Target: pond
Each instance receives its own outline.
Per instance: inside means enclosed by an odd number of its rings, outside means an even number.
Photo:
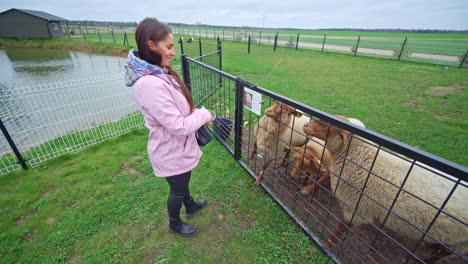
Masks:
[[[35,49],[8,49],[0,51],[0,114],[1,119],[21,151],[25,151],[43,143],[72,131],[78,131],[118,120],[136,111],[131,88],[125,86],[123,75],[123,69],[126,60],[123,58],[89,54],[82,52],[59,50]],[[3,136],[0,142],[0,154],[11,153],[11,149]]]

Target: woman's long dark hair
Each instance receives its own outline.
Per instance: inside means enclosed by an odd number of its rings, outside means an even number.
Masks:
[[[146,18],[140,22],[136,30],[135,37],[139,52],[140,58],[154,65],[161,66],[161,55],[151,50],[148,44],[149,39],[155,43],[162,41],[172,32],[166,25],[160,22],[154,18]],[[169,72],[175,79],[178,83],[182,90],[182,92],[189,104],[192,111],[194,110],[194,102],[190,91],[177,73],[172,67],[168,67]]]

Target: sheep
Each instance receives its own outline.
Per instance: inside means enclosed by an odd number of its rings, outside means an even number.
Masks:
[[[195,39],[193,37],[189,37],[189,40],[188,38],[187,43],[193,43]]]
[[[426,230],[433,220],[438,210],[411,195],[415,195],[437,207],[442,205],[455,184],[440,176],[446,174],[417,162],[413,166],[408,162],[390,153],[375,147],[377,144],[356,135],[351,135],[348,131],[331,127],[326,121],[314,120],[304,125],[305,134],[323,139],[327,138],[326,145],[330,150],[334,166],[330,180],[332,189],[335,193],[343,210],[344,223],[340,223],[336,234],[324,243],[329,247],[333,247],[338,241],[340,236],[348,230],[348,226],[358,226],[369,221],[374,224],[383,225],[396,232],[416,240],[422,237],[422,233],[399,218],[397,214],[422,230]],[[428,233],[434,238],[458,252],[465,253],[468,249],[468,229],[465,225],[468,221],[468,211],[466,205],[468,198],[468,192],[459,185],[444,208],[445,213],[441,213]],[[426,261],[433,263],[451,253],[443,246],[432,242],[437,247],[441,249],[438,253]],[[398,193],[398,197],[386,221],[388,210],[371,200],[370,197],[387,208],[390,208]],[[387,183],[389,182],[401,187],[409,171],[409,175],[403,186],[404,191],[399,192],[399,188]],[[362,168],[368,169],[388,182],[377,177]],[[460,219],[462,223],[458,222],[447,214]],[[426,236],[424,242],[430,242],[430,238]],[[348,121],[347,117],[337,116],[342,119]],[[335,175],[341,171],[340,179]],[[356,215],[361,214],[367,221]],[[361,196],[360,191],[367,194]],[[342,157],[346,156],[347,160]]]
[[[315,196],[319,191],[319,185],[323,185],[330,177],[329,171],[332,170],[331,166],[333,165],[329,151],[325,147],[325,142],[315,137],[308,141],[306,145],[302,147],[290,147],[291,150],[297,151],[294,155],[295,165],[291,173],[291,178],[296,180],[300,178],[301,174],[301,171],[307,174],[302,184],[302,188],[301,193],[307,195],[311,194],[313,190]],[[317,180],[318,185],[314,183],[307,186],[308,176],[318,176],[319,176]]]
[[[316,183],[306,186],[308,179],[307,175],[302,185],[301,193],[307,195],[311,194],[313,190],[315,196],[319,191],[319,185],[322,185],[329,180],[331,168],[333,164],[329,151],[324,147],[326,143],[322,140],[314,137],[303,147],[291,147],[290,150],[296,150],[297,152],[294,156],[295,162],[295,166],[291,173],[291,177],[296,180],[300,177],[301,171],[305,172],[309,176],[319,175],[317,181],[318,185]],[[349,118],[350,122],[362,127],[365,127],[361,120]]]
[[[277,151],[281,153],[287,152],[285,158],[281,161],[281,165],[285,165],[289,152],[288,145],[297,146],[301,146],[306,143],[307,137],[301,133],[304,124],[310,120],[308,117],[303,116],[293,108],[285,104],[275,100],[275,104],[266,109],[265,114],[259,121],[254,130],[255,138],[253,144],[253,149],[249,155],[249,159],[252,160],[257,152],[257,147],[263,155],[263,165],[255,183],[256,185],[260,185],[264,175],[264,172],[268,165],[275,159]]]

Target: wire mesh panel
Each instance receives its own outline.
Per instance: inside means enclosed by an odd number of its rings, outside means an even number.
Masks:
[[[422,39],[408,39],[408,41],[403,54],[403,59],[407,60],[425,62],[455,66],[459,66],[465,53],[468,46],[468,41],[464,40],[444,40]]]
[[[278,34],[278,38],[277,45],[280,46],[291,48],[295,48],[297,43],[297,39],[298,35],[296,34]]]
[[[204,92],[208,105],[225,104],[230,112],[235,112],[234,145],[229,141],[230,150],[238,161],[279,204],[336,262],[351,263],[436,263],[467,263],[468,209],[465,203],[468,199],[467,168],[441,159],[366,129],[361,121],[348,117],[336,117],[288,99],[238,78],[234,89],[233,78],[195,61],[190,66],[200,72],[205,67],[214,76],[209,77],[214,84],[220,77],[230,83],[216,89],[223,92],[226,86],[235,91],[234,101],[211,91]],[[258,102],[261,111],[259,116],[253,109],[251,95],[262,97]],[[202,89],[201,83],[192,89]]]
[[[73,80],[12,89],[4,89],[0,97],[3,105],[1,118],[19,150],[33,167],[44,161],[57,157],[70,152],[76,151],[117,136],[124,134],[135,128],[143,127],[143,120],[133,101],[132,90],[123,84],[122,73],[89,78]],[[3,174],[20,168],[12,164],[12,150],[2,138],[0,155],[2,161],[0,169]]]
[[[197,107],[204,107],[212,111],[216,115],[213,125],[210,129],[232,154],[234,150],[234,139],[235,109],[235,98],[236,78],[227,74],[220,74],[219,70],[204,64],[199,63],[195,60],[187,59],[190,76],[190,85],[195,103]],[[216,58],[217,56],[210,55],[206,58],[212,57]]]

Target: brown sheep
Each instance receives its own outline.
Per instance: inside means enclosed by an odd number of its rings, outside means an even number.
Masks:
[[[301,193],[308,195],[313,192],[314,195],[319,192],[319,187],[328,181],[330,177],[330,171],[333,164],[329,151],[325,147],[325,142],[317,138],[312,138],[304,147],[290,147],[297,152],[294,155],[295,164],[290,177],[296,180],[300,178],[303,173],[307,174],[302,184],[302,188]],[[307,183],[309,176],[318,177],[317,181],[307,186]]]

